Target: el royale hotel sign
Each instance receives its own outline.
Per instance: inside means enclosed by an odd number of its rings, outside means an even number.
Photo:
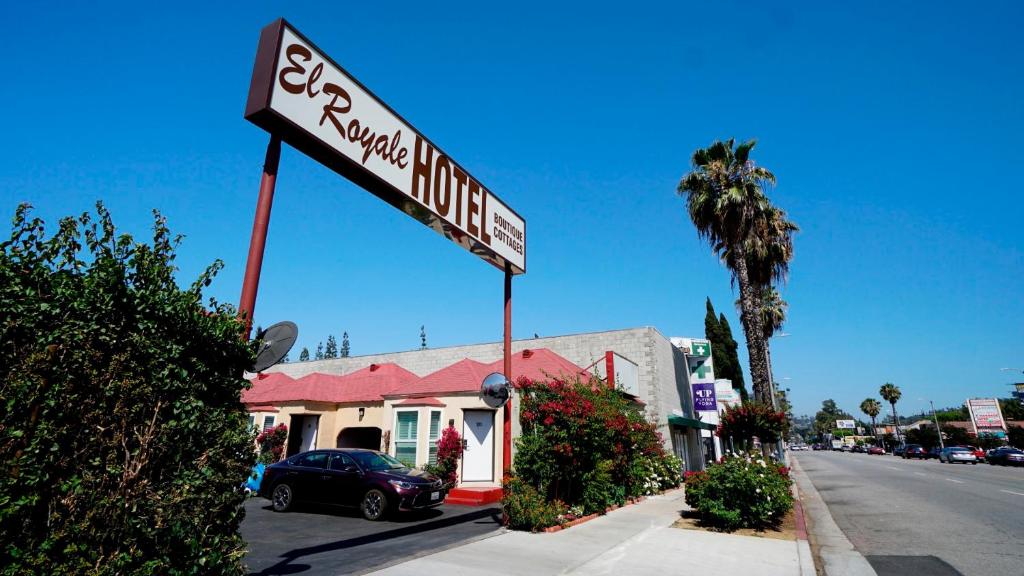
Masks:
[[[504,270],[507,264],[512,274],[525,273],[525,221],[471,175],[282,19],[267,26],[261,33],[245,117],[301,151],[348,178],[468,250]]]

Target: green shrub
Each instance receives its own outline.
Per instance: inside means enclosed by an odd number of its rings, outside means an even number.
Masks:
[[[582,478],[582,493],[581,502],[583,514],[602,513],[610,506],[623,504],[625,500],[625,489],[615,484],[612,476],[613,462],[609,460],[603,460],[592,470],[584,474]]]
[[[550,502],[535,488],[521,479],[511,475],[505,477],[503,484],[503,495],[502,506],[507,525],[512,529],[538,531],[558,524],[561,516],[568,512],[569,507],[559,501]]]
[[[724,458],[721,462],[709,466],[705,471],[687,475],[685,499],[686,503],[697,511],[705,524],[730,532],[740,528],[761,529],[776,526],[794,505],[787,471],[774,463],[754,457],[741,456]]]
[[[0,458],[6,464],[0,479],[0,574],[162,574],[242,574],[245,545],[237,532],[244,513],[242,485],[254,464],[253,436],[239,393],[248,384],[240,377],[255,357],[232,307],[202,300],[202,288],[209,285],[221,264],[212,265],[186,290],[175,282],[174,250],[178,243],[156,214],[152,244],[138,243],[126,235],[116,235],[108,212],[100,205],[95,223],[89,215],[61,220],[57,233],[47,240],[41,220],[30,219],[27,205],[17,210],[10,239],[0,244]]]

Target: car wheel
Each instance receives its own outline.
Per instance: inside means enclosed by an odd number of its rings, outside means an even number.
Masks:
[[[292,508],[294,501],[294,493],[292,488],[289,484],[281,483],[274,488],[271,499],[273,508],[276,512],[286,512]]]
[[[387,497],[380,489],[371,489],[365,494],[360,507],[365,518],[372,521],[376,521],[382,519],[385,515],[387,511]]]
[[[977,465],[977,461],[973,461],[975,462],[972,462],[972,465]]]

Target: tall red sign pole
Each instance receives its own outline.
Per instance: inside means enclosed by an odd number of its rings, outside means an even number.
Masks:
[[[272,135],[267,148],[260,187],[242,290],[239,311],[245,318],[245,336],[249,335],[252,323],[270,217],[280,156],[281,140],[279,136]]]
[[[511,265],[506,261],[504,275],[504,375],[511,381],[513,377],[512,372],[511,329],[511,286],[512,276]],[[508,474],[512,466],[512,410],[510,398],[503,408],[503,473]]]

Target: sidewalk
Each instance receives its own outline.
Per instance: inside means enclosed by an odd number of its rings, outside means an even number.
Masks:
[[[585,574],[589,575],[692,574],[783,576],[813,576],[815,572],[805,540],[789,541],[670,528],[685,506],[681,488],[614,511],[606,515],[569,529],[549,534],[535,534],[511,531],[502,532],[495,536],[395,565],[372,574],[383,576],[421,576],[425,574],[466,575],[528,575]]]

